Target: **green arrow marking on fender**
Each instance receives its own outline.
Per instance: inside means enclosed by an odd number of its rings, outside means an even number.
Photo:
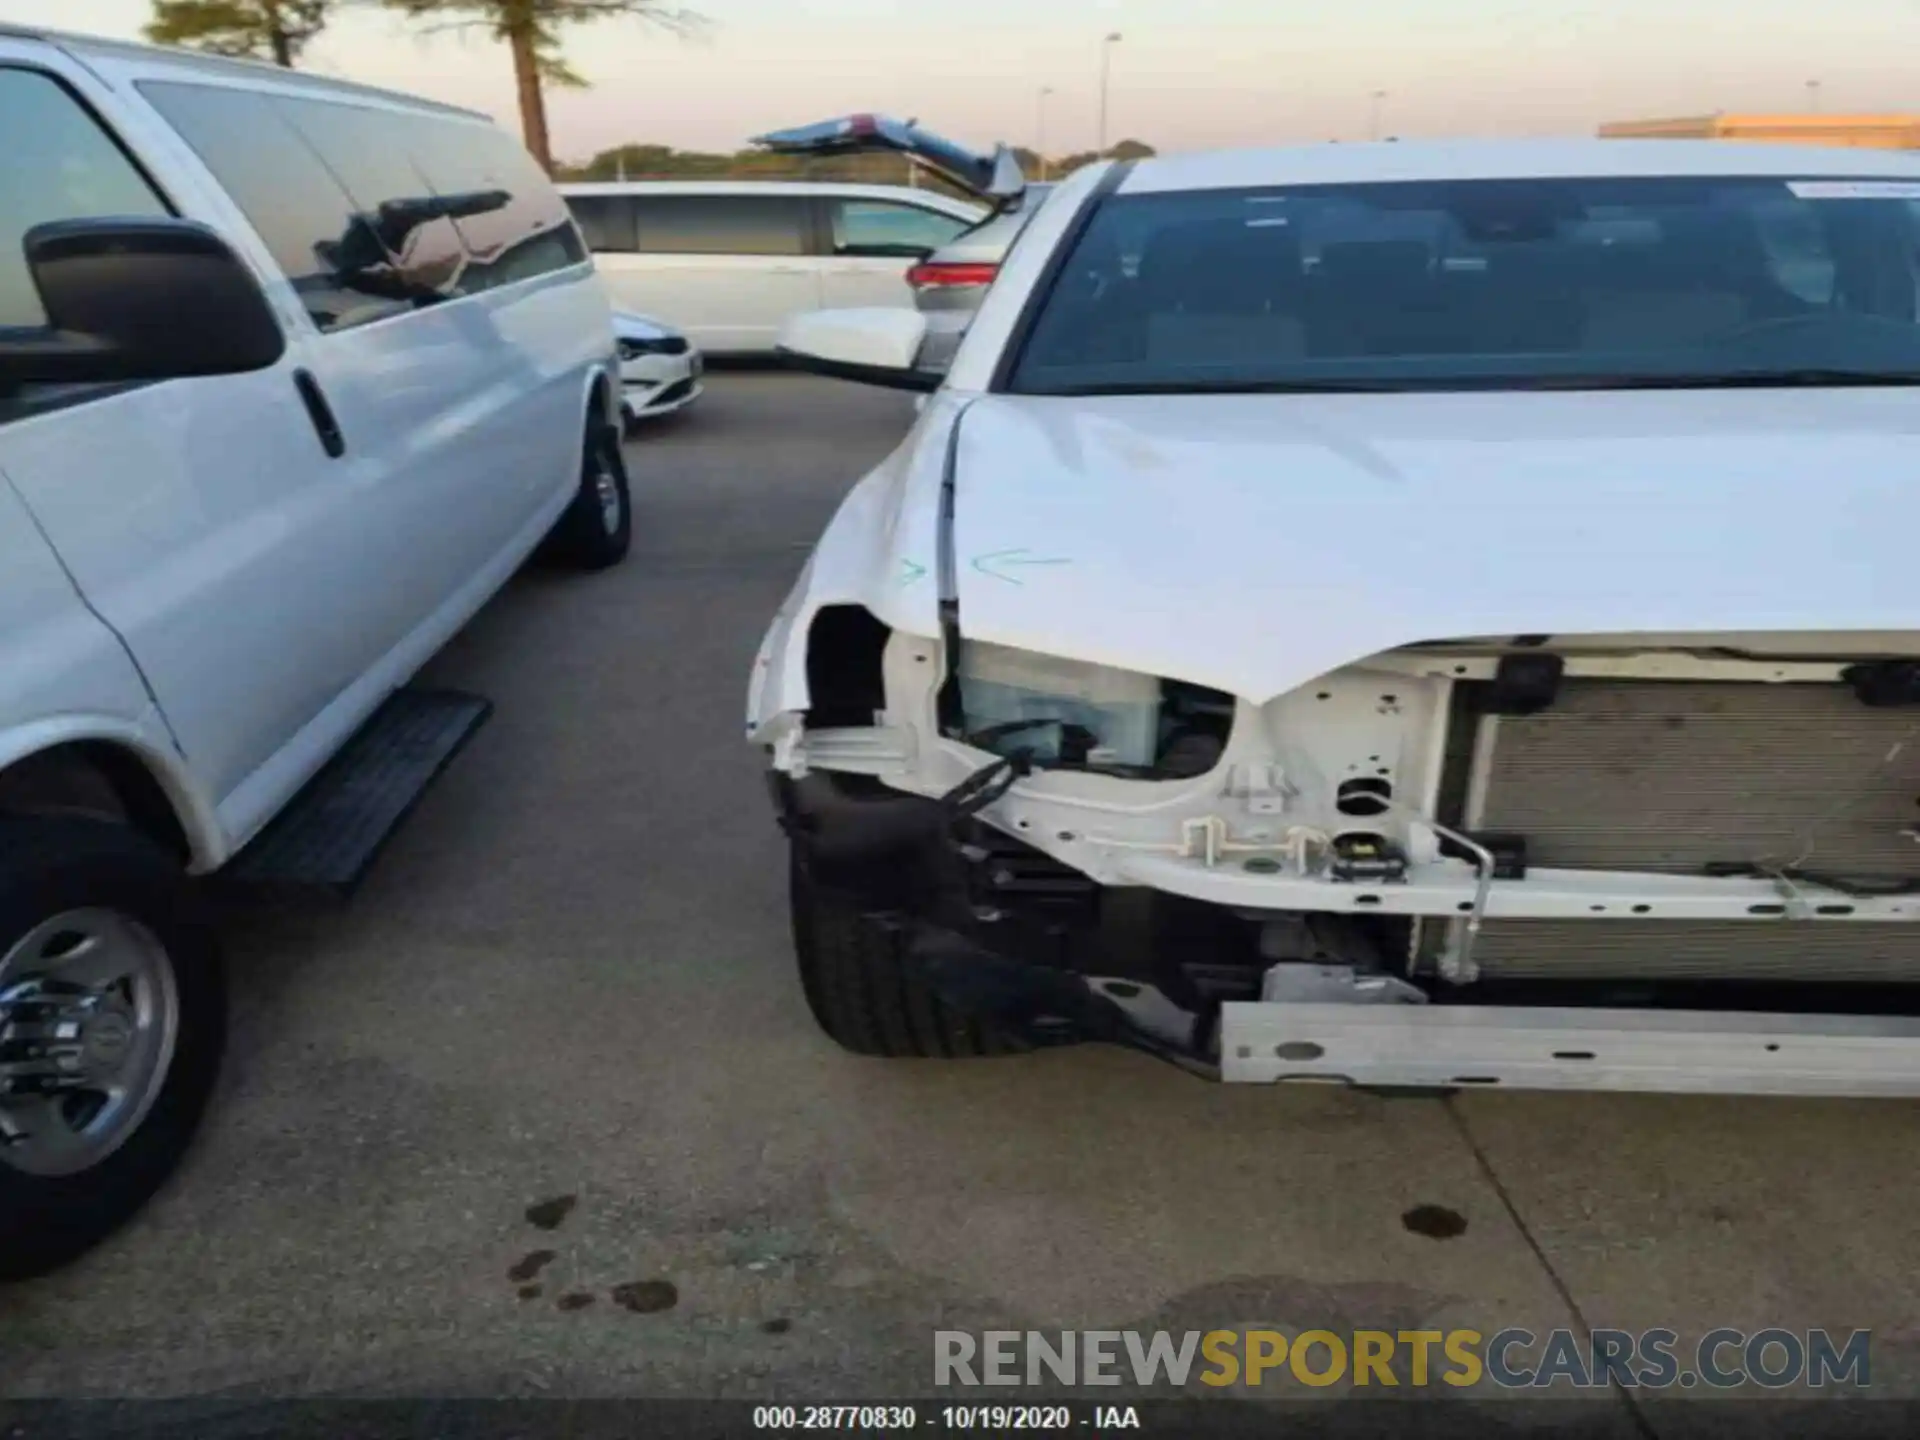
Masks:
[[[902,570],[899,584],[904,587],[912,584],[926,575],[927,568],[909,559],[903,559],[901,563]]]
[[[984,554],[973,558],[971,565],[976,572],[1014,585],[1023,585],[1025,581],[1005,571],[1021,567],[1062,565],[1072,563],[1068,558],[1035,556],[1030,550],[1023,547]]]

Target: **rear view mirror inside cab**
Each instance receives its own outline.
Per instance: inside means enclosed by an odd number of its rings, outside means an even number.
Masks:
[[[1578,197],[1551,183],[1543,182],[1531,185],[1487,191],[1451,208],[1452,218],[1465,239],[1477,244],[1536,243],[1554,240],[1565,226],[1576,224],[1586,218],[1586,209]]]
[[[144,381],[243,373],[270,367],[285,353],[285,338],[277,317],[249,267],[214,230],[188,219],[142,217],[61,221],[33,227],[24,238],[25,258],[49,322],[42,330],[0,330],[0,385]]]

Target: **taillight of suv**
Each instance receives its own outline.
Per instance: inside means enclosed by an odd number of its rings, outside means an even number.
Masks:
[[[907,283],[917,291],[922,290],[990,286],[999,268],[996,264],[972,262],[929,262],[918,263],[909,269],[906,276]]]

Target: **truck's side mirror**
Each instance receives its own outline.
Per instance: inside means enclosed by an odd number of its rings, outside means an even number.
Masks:
[[[781,328],[776,346],[789,365],[828,376],[895,389],[928,392],[938,389],[943,376],[916,366],[928,329],[926,318],[913,309],[877,307],[799,312],[788,317]]]
[[[217,232],[195,221],[173,218],[107,218],[50,222],[30,229],[24,239],[25,259],[49,321],[45,328],[0,330],[0,382],[8,385],[145,381],[242,373],[268,368],[283,356],[287,344],[277,316],[250,269]]]

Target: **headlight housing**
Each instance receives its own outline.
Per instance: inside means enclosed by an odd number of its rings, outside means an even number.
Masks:
[[[1023,751],[1039,766],[1093,770],[1142,778],[1176,778],[1207,773],[1219,759],[1231,732],[1234,699],[1220,691],[1117,668],[974,641],[962,641],[957,677],[963,739],[1000,755]]]

